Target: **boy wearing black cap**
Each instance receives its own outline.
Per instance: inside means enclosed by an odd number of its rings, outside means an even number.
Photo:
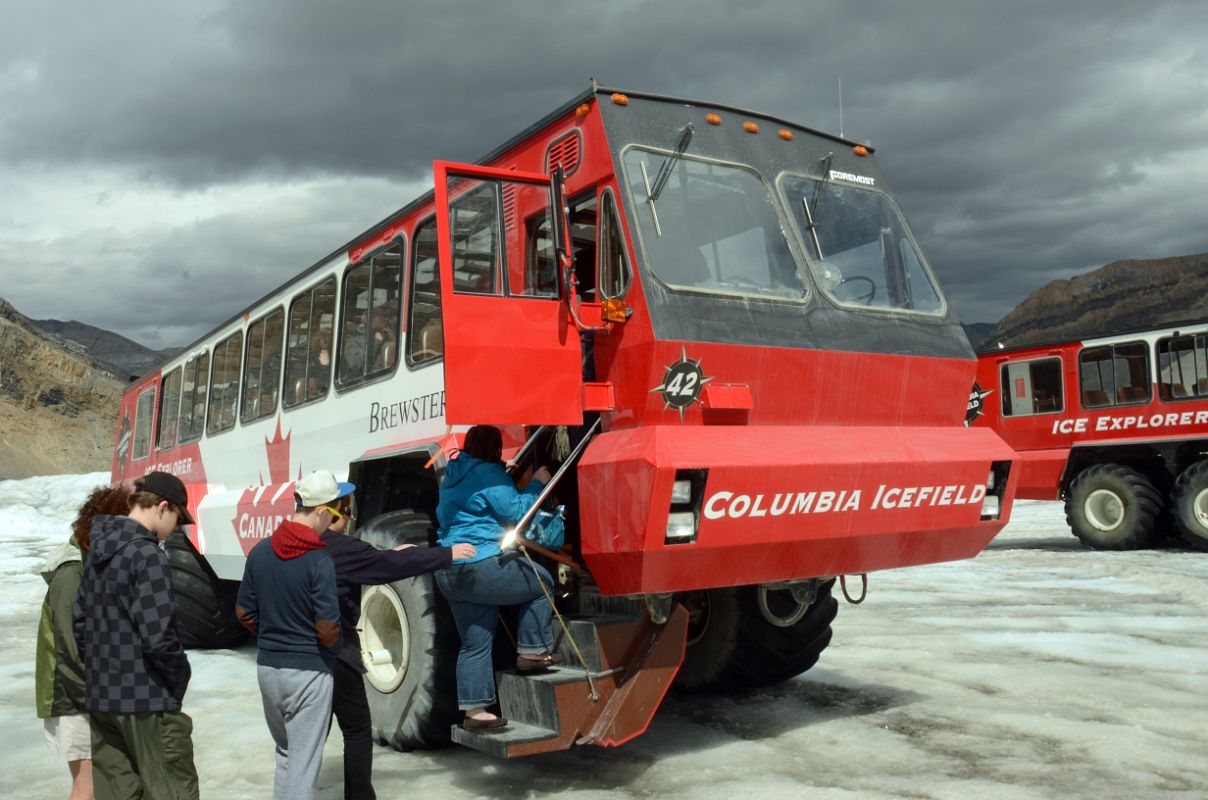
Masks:
[[[191,719],[180,710],[192,671],[176,631],[171,577],[167,557],[159,546],[179,525],[193,524],[184,485],[175,475],[152,471],[136,481],[127,516],[96,516],[90,531],[91,552],[85,562],[73,613],[74,634],[85,666],[86,706],[90,713],[94,787],[98,798],[198,798],[198,783],[193,758]]]

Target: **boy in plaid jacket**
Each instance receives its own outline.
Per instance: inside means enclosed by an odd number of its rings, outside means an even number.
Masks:
[[[85,665],[86,707],[90,713],[94,788],[97,798],[145,798],[149,800],[195,800],[199,794],[191,740],[192,722],[180,707],[192,672],[176,630],[171,578],[167,558],[159,546],[180,524],[192,524],[183,482],[168,473],[151,472],[136,482],[128,516],[97,516],[90,531],[91,546],[73,611],[74,633]]]

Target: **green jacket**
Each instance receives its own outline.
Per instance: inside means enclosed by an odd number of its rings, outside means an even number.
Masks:
[[[37,713],[39,719],[84,713],[85,687],[83,665],[73,633],[73,606],[82,577],[82,556],[74,537],[51,552],[41,574],[50,586],[42,607],[37,639],[35,684]]]

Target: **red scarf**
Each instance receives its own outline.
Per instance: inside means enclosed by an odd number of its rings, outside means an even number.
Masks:
[[[323,549],[325,545],[310,526],[287,520],[282,522],[271,536],[271,545],[275,554],[281,559],[287,560],[298,557],[311,550]]]

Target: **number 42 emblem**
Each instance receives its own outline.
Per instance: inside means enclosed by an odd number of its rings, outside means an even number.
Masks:
[[[674,408],[678,411],[682,422],[685,408],[699,401],[703,385],[714,378],[704,375],[699,360],[689,359],[686,355],[686,350],[681,347],[681,359],[665,367],[663,383],[649,391],[661,393],[665,403],[665,408]]]

